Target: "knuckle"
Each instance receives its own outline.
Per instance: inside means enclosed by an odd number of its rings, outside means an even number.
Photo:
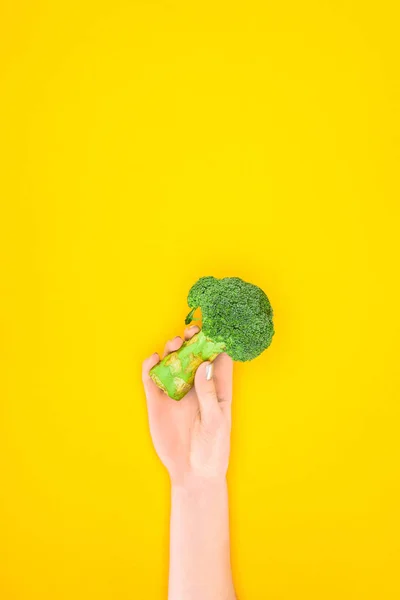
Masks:
[[[206,389],[205,391],[204,389],[203,397],[205,401],[210,402],[217,402],[217,399],[216,394],[214,389]]]
[[[207,404],[203,406],[201,412],[201,416],[204,422],[211,426],[218,426],[222,417],[221,411],[220,411],[218,406],[214,405]]]

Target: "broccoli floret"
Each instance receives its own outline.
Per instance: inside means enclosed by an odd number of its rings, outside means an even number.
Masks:
[[[213,277],[203,277],[196,282],[189,292],[188,303],[192,310],[186,319],[189,323],[194,310],[200,306],[202,313],[202,331],[208,338],[225,344],[225,351],[236,361],[245,361],[252,360],[260,354],[270,345],[274,331],[272,318],[273,314],[270,303],[265,293],[257,286],[246,282],[239,278],[229,278],[217,279]]]
[[[190,323],[197,308],[202,310],[202,330],[182,346],[179,350],[168,355],[150,371],[151,378],[172,398],[179,401],[193,386],[195,373],[199,365],[206,360],[212,361],[220,352],[226,352],[234,361],[246,361],[254,359],[270,345],[274,331],[272,318],[273,314],[270,303],[265,293],[258,287],[239,278],[229,278],[217,279],[213,277],[203,277],[194,284],[188,293],[188,304],[191,309],[185,321],[186,325]]]

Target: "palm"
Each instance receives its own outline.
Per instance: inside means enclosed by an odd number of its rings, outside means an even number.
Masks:
[[[155,403],[154,410],[149,411],[150,431],[157,454],[163,463],[170,472],[177,468],[180,470],[187,467],[190,453],[191,439],[191,435],[195,427],[196,420],[199,420],[199,407],[196,393],[193,388],[185,397],[184,399],[178,402],[170,398],[164,394],[158,397]]]

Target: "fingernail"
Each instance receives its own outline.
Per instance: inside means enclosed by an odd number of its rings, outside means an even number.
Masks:
[[[213,375],[213,364],[211,363],[206,366],[206,380],[210,381],[212,379]]]

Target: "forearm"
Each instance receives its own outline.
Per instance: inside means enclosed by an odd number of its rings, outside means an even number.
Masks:
[[[235,600],[235,594],[231,575],[230,556],[229,525],[227,484],[224,477],[220,479],[211,479],[193,480],[182,485],[172,485],[170,554],[169,600]]]

